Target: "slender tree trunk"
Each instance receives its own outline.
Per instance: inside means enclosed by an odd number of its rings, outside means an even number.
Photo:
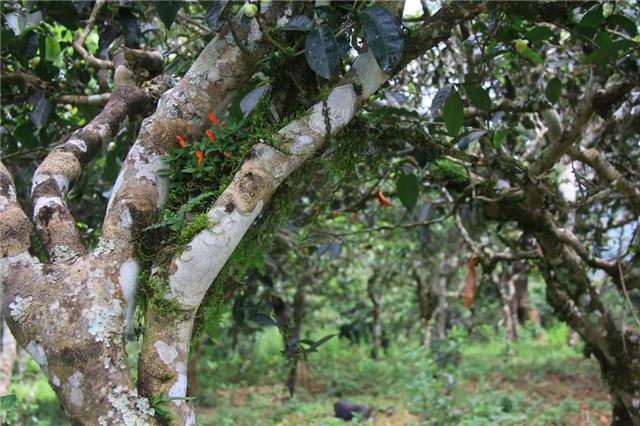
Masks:
[[[448,263],[446,253],[440,263],[440,276],[436,288],[436,295],[438,304],[436,318],[437,316],[437,335],[439,340],[444,340],[446,337],[446,329],[447,317],[448,303],[446,291],[447,289],[447,277],[446,270]]]
[[[371,314],[372,328],[372,344],[371,357],[377,360],[379,357],[381,345],[382,335],[381,320],[380,322],[381,305],[380,296],[378,293],[375,285],[376,281],[376,276],[374,275],[367,281],[367,290],[372,306]]]
[[[419,315],[420,346],[425,346],[429,340],[429,329],[428,324],[435,312],[437,307],[438,300],[434,292],[416,272],[414,276],[416,284],[416,296],[418,301]],[[433,274],[436,275],[436,281],[437,279],[437,274]]]

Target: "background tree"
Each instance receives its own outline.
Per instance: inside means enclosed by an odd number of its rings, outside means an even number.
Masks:
[[[291,237],[302,250],[340,252],[348,235],[395,235],[417,230],[426,250],[428,234],[465,241],[467,254],[438,243],[425,258],[442,271],[435,290],[439,338],[443,338],[457,314],[448,304],[464,293],[468,307],[496,270],[497,292],[509,332],[516,336],[510,263],[525,261],[545,279],[549,305],[586,341],[586,352],[597,359],[612,396],[614,423],[640,423],[639,336],[631,292],[640,286],[640,259],[637,248],[639,193],[637,185],[637,12],[624,4],[454,2],[399,25],[403,2],[334,2],[324,6],[303,2],[132,3],[128,6],[97,1],[90,8],[70,3],[3,4],[3,163],[0,167],[0,240],[3,314],[17,341],[34,357],[48,377],[71,422],[79,424],[143,424],[161,421],[195,425],[194,405],[186,399],[190,348],[204,330],[214,335],[227,300],[251,270],[265,271],[264,255],[283,224],[302,210],[300,223]],[[387,309],[381,296],[394,293],[395,286],[374,286],[398,274],[412,280],[411,263],[393,264],[395,251],[384,261],[366,261],[372,298],[372,343],[376,351]],[[125,337],[129,329],[142,337],[135,384],[126,362]],[[300,284],[294,290],[291,335],[299,337],[306,298]],[[326,226],[341,228],[329,241],[318,241],[316,234]],[[301,348],[295,340],[294,354],[316,349],[323,339]],[[375,253],[376,247],[354,247],[353,252]],[[73,93],[58,93],[73,81]],[[326,210],[342,213],[326,219]],[[268,294],[274,304],[277,285]]]

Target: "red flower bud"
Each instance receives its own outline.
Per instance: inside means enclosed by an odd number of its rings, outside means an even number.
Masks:
[[[384,195],[381,191],[377,191],[376,196],[381,206],[385,207],[387,206],[391,206],[392,204],[392,202],[386,197]]]
[[[198,158],[197,167],[200,168],[202,167],[203,159],[204,155],[202,151],[201,150],[197,150],[195,153],[196,157]]]
[[[210,121],[211,121],[214,126],[216,126],[218,125],[218,121],[216,115],[212,113],[209,113],[208,117]]]
[[[205,134],[209,139],[211,144],[212,143],[213,143],[215,138],[213,132],[209,129],[208,128],[205,132]]]
[[[178,135],[176,135],[176,138],[179,144],[182,148],[186,147],[187,144],[185,140],[182,136]]]

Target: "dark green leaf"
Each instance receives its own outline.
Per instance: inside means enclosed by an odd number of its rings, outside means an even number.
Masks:
[[[48,120],[49,116],[53,110],[53,101],[42,94],[37,100],[34,105],[34,107],[30,114],[30,118],[36,127],[37,129],[41,129],[45,125]]]
[[[549,27],[545,26],[538,26],[526,32],[526,38],[533,43],[538,43],[553,37],[554,33]]]
[[[363,24],[364,38],[372,52],[376,60],[382,71],[389,72],[399,63],[402,55],[404,44],[401,28],[396,19],[388,10],[378,6],[371,6],[363,11],[359,16]]]
[[[204,18],[205,22],[211,31],[216,31],[219,26],[219,19],[228,3],[228,0],[215,0],[207,10]]]
[[[287,23],[282,29],[286,31],[310,31],[313,26],[313,22],[309,17],[302,15],[297,15],[290,18]]]
[[[506,128],[502,128],[502,129],[497,130],[494,134],[492,142],[493,147],[497,149],[498,148],[500,147],[504,139],[507,135],[509,133],[510,129]]]
[[[9,395],[4,395],[0,396],[0,407],[4,410],[8,410],[13,409],[15,405],[17,401],[16,395],[12,394],[7,394]]]
[[[464,87],[467,94],[472,104],[481,109],[487,111],[491,109],[492,102],[490,97],[488,91],[477,84],[465,84]]]
[[[308,349],[308,351],[313,351],[328,341],[332,338],[337,334],[330,334],[314,342],[313,343]]]
[[[111,183],[115,182],[116,179],[119,172],[119,166],[117,158],[117,154],[116,150],[110,150],[107,154],[105,161],[103,174],[106,181]]]
[[[270,316],[264,313],[258,313],[255,314],[255,315],[251,317],[251,320],[262,326],[273,326],[277,325],[277,321]]]
[[[412,173],[406,174],[402,173],[399,177],[397,183],[397,193],[399,198],[402,203],[408,210],[412,210],[416,205],[419,193],[419,183],[418,179],[416,175]]]
[[[458,134],[464,123],[464,106],[462,100],[457,92],[453,92],[447,99],[443,107],[443,118],[448,132],[451,136],[455,136]]]
[[[312,70],[317,74],[326,79],[330,79],[332,73],[338,63],[339,55],[338,46],[332,30],[327,25],[320,25],[310,32],[306,38],[305,47],[305,55],[307,62]]]
[[[596,29],[600,27],[603,21],[603,14],[602,7],[598,5],[593,8],[586,13],[582,18],[578,26],[580,30],[581,29]]]
[[[125,46],[131,48],[138,48],[140,47],[139,43],[140,31],[138,22],[136,17],[130,8],[120,8],[118,14],[118,19],[120,24],[122,28],[125,39]]]
[[[16,128],[13,133],[16,139],[20,141],[21,145],[27,148],[32,148],[37,146],[37,140],[34,134],[36,130],[31,121],[26,121]]]
[[[331,260],[338,258],[342,250],[341,245],[339,242],[334,242],[330,245],[329,250],[329,256]]]
[[[342,22],[342,18],[334,8],[330,6],[319,6],[314,9],[315,13],[317,16],[321,24],[325,25],[335,30],[340,26]]]
[[[559,78],[552,78],[548,83],[545,90],[545,96],[551,103],[555,103],[559,99],[562,88],[562,84]]]
[[[169,29],[175,20],[177,14],[180,8],[180,0],[156,0],[154,4],[159,17],[167,29]]]
[[[636,23],[625,15],[618,14],[614,14],[606,18],[607,24],[615,28],[618,28],[626,32],[629,36],[634,37],[638,34],[637,27]]]
[[[432,115],[436,115],[438,111],[443,104],[448,98],[452,90],[452,86],[446,85],[439,89],[432,101],[430,109]]]
[[[463,137],[460,140],[457,144],[457,148],[461,150],[466,150],[471,142],[472,142],[478,139],[486,134],[488,132],[485,130],[480,130],[478,131],[474,131]]]

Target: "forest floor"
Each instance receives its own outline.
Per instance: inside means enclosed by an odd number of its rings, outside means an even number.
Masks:
[[[508,347],[495,341],[464,345],[455,373],[435,380],[402,371],[413,367],[411,359],[404,358],[396,352],[376,363],[385,365],[379,370],[371,367],[370,360],[359,360],[366,365],[347,365],[367,353],[353,348],[356,354],[343,357],[343,365],[333,358],[334,349],[328,349],[326,356],[319,355],[315,365],[312,359],[295,399],[289,399],[284,384],[265,384],[257,386],[232,385],[215,391],[199,408],[199,425],[308,425],[327,426],[345,424],[333,416],[333,404],[340,398],[356,403],[366,403],[374,409],[374,417],[368,421],[358,420],[356,424],[387,425],[563,425],[570,426],[605,425],[610,424],[610,408],[608,394],[600,379],[598,366],[593,359],[585,359],[577,348],[567,346],[565,331],[541,338],[526,339]],[[342,389],[341,379],[346,382],[359,381],[356,388]],[[343,374],[327,373],[327,363]],[[365,374],[369,366],[371,374]]]
[[[438,366],[424,356],[425,351],[415,345],[398,345],[377,361],[371,360],[364,346],[349,346],[346,342],[334,339],[310,357],[310,363],[303,368],[296,397],[290,400],[281,379],[285,372],[277,345],[279,338],[276,333],[268,333],[256,342],[257,350],[251,359],[243,361],[244,368],[229,367],[231,361],[222,364],[201,358],[198,389],[198,424],[207,426],[306,425],[328,426],[345,424],[333,416],[333,404],[339,399],[368,404],[374,409],[374,417],[367,421],[357,419],[351,424],[386,425],[563,425],[572,426],[607,425],[610,421],[610,409],[607,392],[599,377],[599,370],[594,360],[583,358],[578,347],[569,347],[566,343],[566,330],[548,332],[541,337],[522,339],[512,346],[494,338],[487,341],[462,343],[458,352],[454,368]],[[12,391],[18,398],[15,425],[65,425],[55,395],[34,363],[30,363],[22,377],[14,377]]]

